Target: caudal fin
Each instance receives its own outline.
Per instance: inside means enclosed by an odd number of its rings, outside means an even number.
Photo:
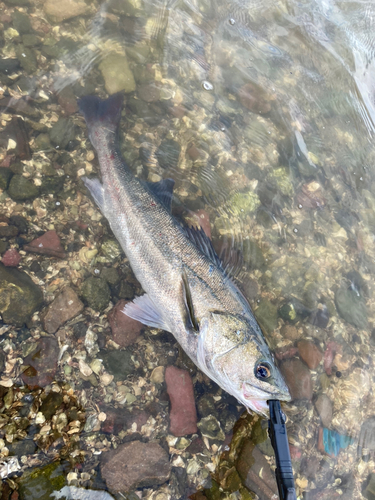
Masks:
[[[104,128],[108,131],[116,132],[120,120],[123,98],[122,94],[115,94],[105,100],[103,100],[96,96],[92,95],[82,97],[78,102],[80,112],[84,116],[88,129],[90,139],[94,146],[95,147],[93,130],[99,128]]]

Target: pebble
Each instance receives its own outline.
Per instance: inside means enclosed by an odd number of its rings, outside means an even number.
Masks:
[[[298,348],[299,354],[302,359],[307,365],[310,369],[315,370],[318,366],[322,360],[323,354],[318,346],[313,342],[306,340],[302,340],[298,342]]]
[[[46,232],[41,236],[33,240],[22,248],[26,251],[58,258],[65,258],[65,252],[62,246],[61,241],[58,235],[55,230],[51,230]]]
[[[282,337],[292,341],[299,339],[301,335],[300,334],[295,326],[287,324],[285,324],[281,329],[280,334],[281,332]]]
[[[294,358],[286,360],[282,363],[280,368],[291,394],[292,400],[306,399],[310,400],[312,396],[312,381],[309,369],[303,362]]]
[[[18,201],[22,201],[31,200],[35,198],[39,195],[39,190],[37,186],[31,181],[27,179],[21,175],[15,175],[11,178],[8,189],[8,194],[13,200]]]
[[[115,381],[127,379],[125,378],[132,373],[134,369],[134,364],[131,358],[131,352],[124,350],[114,350],[110,351],[104,350],[99,352],[98,357],[100,359],[102,359],[104,366],[108,373],[114,377]]]
[[[96,311],[102,312],[108,306],[110,299],[110,290],[106,281],[102,278],[96,278],[92,276],[83,282],[81,289],[81,294],[84,301],[91,308]]]
[[[243,291],[245,295],[248,300],[254,300],[257,296],[259,292],[259,288],[258,283],[254,280],[246,276],[242,281],[241,286]]]
[[[239,89],[238,93],[241,104],[246,108],[252,112],[258,114],[263,115],[268,113],[271,109],[271,103],[262,89],[255,85],[251,83],[247,83]]]
[[[61,406],[63,403],[63,396],[59,393],[51,391],[46,397],[43,402],[40,408],[40,412],[42,413],[46,420],[52,419],[51,418]]]
[[[175,169],[178,165],[181,148],[179,143],[171,139],[167,139],[162,141],[158,149],[155,154],[160,166],[166,169]]]
[[[61,117],[52,127],[49,131],[50,140],[57,148],[62,149],[66,149],[70,142],[75,140],[76,134],[76,127],[71,119],[63,117]]]
[[[101,72],[105,83],[105,87],[109,95],[111,95],[123,91],[127,94],[136,90],[136,85],[133,74],[129,66],[127,58],[125,55],[114,53],[110,53],[104,58],[99,65],[99,69]]]
[[[258,308],[254,312],[255,316],[257,320],[260,324],[263,329],[268,333],[272,333],[277,327],[277,318],[278,320],[277,306],[273,304],[267,300],[262,300]]]
[[[155,102],[159,100],[160,98],[160,88],[155,83],[152,83],[148,84],[143,84],[139,85],[137,89],[138,97],[144,101],[148,103]]]
[[[101,412],[105,414],[106,418],[101,422],[101,429],[104,433],[117,435],[120,431],[130,429],[135,423],[137,426],[137,431],[140,431],[142,426],[146,424],[150,415],[146,412],[135,408],[131,411],[123,408],[101,407]]]
[[[154,369],[151,374],[150,379],[152,383],[157,384],[161,384],[164,382],[165,378],[164,373],[165,369],[163,366],[159,366],[155,368]]]
[[[37,346],[35,350],[24,359],[24,365],[30,366],[21,375],[22,381],[31,389],[48,386],[53,380],[56,372],[59,352],[59,348],[57,340],[51,337],[44,337],[37,341]]]
[[[47,308],[43,317],[43,326],[46,331],[51,334],[56,332],[62,325],[82,312],[84,306],[73,289],[69,287],[66,287]]]
[[[112,492],[119,492],[132,490],[138,488],[161,485],[169,479],[171,472],[171,467],[168,454],[158,443],[154,442],[143,443],[139,441],[133,441],[133,442],[122,444],[115,451],[102,455],[101,474],[108,488]]]
[[[55,0],[48,0],[44,3],[43,8],[44,12],[49,19],[53,22],[57,24],[69,19],[82,15],[88,14],[90,10],[89,4],[81,0],[59,0],[58,2]]]
[[[208,417],[202,418],[198,424],[198,428],[200,429],[202,436],[206,437],[210,439],[221,441],[225,441],[225,435],[218,420],[213,415],[209,415]]]
[[[0,226],[0,237],[6,237],[4,238],[10,239],[18,235],[18,230],[15,226],[9,225],[4,225]]]
[[[321,420],[324,427],[329,428],[331,424],[333,415],[333,406],[331,401],[328,396],[324,394],[320,394],[315,402],[315,407],[319,415]]]
[[[112,310],[108,314],[108,320],[112,333],[112,338],[116,343],[122,347],[126,347],[132,344],[136,341],[144,327],[143,324],[129,317],[122,312],[125,305],[128,301],[124,300],[119,300]]]
[[[343,285],[335,292],[335,302],[338,312],[342,318],[350,324],[361,329],[366,329],[368,322],[366,305],[361,295],[357,294],[355,290],[349,288],[345,285]]]
[[[7,267],[17,267],[21,260],[21,257],[18,251],[14,248],[11,248],[6,251],[1,260],[3,264]]]
[[[197,432],[197,418],[194,395],[193,384],[189,372],[178,368],[174,366],[167,366],[165,374],[165,379],[167,386],[167,391],[171,402],[170,419],[170,432],[176,436],[183,436],[187,434],[191,434]]]
[[[71,87],[68,86],[59,92],[58,97],[58,102],[62,109],[64,110],[65,114],[69,116],[77,112],[78,108],[77,99]]]
[[[43,303],[43,295],[40,287],[36,285],[26,273],[14,268],[6,267],[0,263],[0,311],[4,323],[22,326],[27,322],[35,311],[39,310]]]

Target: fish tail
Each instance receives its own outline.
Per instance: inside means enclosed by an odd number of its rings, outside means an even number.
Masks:
[[[112,133],[116,133],[120,121],[123,98],[122,94],[118,93],[111,96],[107,99],[103,100],[96,96],[90,95],[82,97],[78,102],[80,113],[84,116],[88,129],[90,139],[93,145],[96,149],[96,138],[97,134],[94,133],[95,130],[104,129],[108,132]]]

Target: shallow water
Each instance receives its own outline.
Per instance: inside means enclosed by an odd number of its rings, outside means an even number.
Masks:
[[[293,400],[284,406],[299,499],[375,498],[374,452],[375,438],[373,382],[374,310],[373,295],[375,214],[374,179],[374,40],[375,6],[372,2],[170,1],[113,0],[108,2],[12,0],[0,5],[1,209],[0,245],[4,260],[29,274],[41,292],[2,273],[1,280],[15,282],[9,289],[0,281],[0,304],[4,322],[1,328],[0,449],[3,499],[63,497],[82,498],[82,489],[107,491],[116,498],[179,499],[220,499],[275,498],[274,456],[262,422],[241,412],[243,408],[191,365],[171,336],[148,328],[127,346],[115,342],[107,317],[116,302],[142,293],[107,224],[87,194],[80,177],[98,172],[98,166],[77,108],[77,97],[92,93],[102,96],[124,90],[126,96],[120,134],[122,153],[136,175],[153,182],[171,176],[176,182],[173,214],[190,220],[197,211],[206,230],[208,218],[213,244],[251,304],[291,389]],[[173,466],[168,479],[159,471],[159,479],[116,492],[105,464],[111,451],[126,443],[158,441]],[[169,433],[169,404],[163,369],[171,364],[190,371],[200,425],[197,434],[176,438]],[[46,317],[47,308],[67,285],[79,294],[63,304],[66,309],[78,307],[67,322]],[[27,244],[47,231],[56,231],[60,240],[42,255]],[[33,294],[32,317],[15,305],[20,299],[16,286]],[[94,301],[90,287],[103,290]],[[25,188],[18,176],[31,180]]]

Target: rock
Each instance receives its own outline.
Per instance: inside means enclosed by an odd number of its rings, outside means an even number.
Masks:
[[[101,277],[106,280],[106,282],[110,285],[115,285],[120,282],[120,278],[118,272],[116,268],[111,267],[109,268],[104,268],[101,272]]]
[[[149,103],[158,101],[160,98],[160,87],[155,83],[150,83],[148,84],[143,84],[138,86],[137,91],[138,97],[144,101]]]
[[[82,0],[59,0],[57,3],[56,0],[48,0],[43,4],[43,9],[46,15],[52,22],[57,24],[69,19],[82,15],[87,15],[90,11],[90,4]]]
[[[129,317],[122,312],[125,305],[128,301],[120,300],[108,314],[108,321],[110,325],[112,333],[112,337],[115,342],[122,347],[126,347],[132,344],[136,341],[144,327],[143,324]]]
[[[59,92],[58,97],[58,102],[61,107],[64,111],[66,115],[70,116],[78,111],[77,99],[71,86],[67,86]]]
[[[313,223],[311,220],[307,219],[305,220],[304,220],[299,224],[295,226],[294,231],[295,234],[300,237],[306,237],[312,234],[314,229]]]
[[[34,74],[37,70],[38,66],[37,60],[33,50],[20,44],[16,46],[16,56],[19,61],[22,68],[30,75]]]
[[[155,154],[160,166],[166,169],[173,169],[177,168],[181,149],[181,147],[179,143],[175,141],[170,139],[165,139],[167,140],[162,141],[158,149]]]
[[[18,483],[19,489],[20,499],[25,500],[49,500],[54,497],[53,493],[63,488],[66,483],[66,474],[63,466],[57,460],[39,468],[32,468],[25,471],[23,475],[19,479]]]
[[[320,394],[315,402],[315,407],[321,419],[322,423],[324,427],[329,428],[331,425],[333,414],[333,406],[331,401],[328,396],[324,394]]]
[[[324,329],[327,327],[330,317],[329,311],[327,307],[324,305],[320,305],[322,306],[318,308],[313,311],[309,317],[308,320],[309,323],[319,328]]]
[[[133,288],[130,283],[129,284],[127,280],[122,280],[120,284],[120,288],[118,292],[118,295],[120,299],[124,299],[127,301],[129,301],[133,299],[135,294]]]
[[[213,440],[224,441],[225,439],[225,435],[218,420],[212,415],[210,415],[198,421],[198,427],[201,432],[202,436],[206,437]]]
[[[5,167],[0,167],[0,189],[6,190],[8,188],[10,180],[13,174],[11,170],[9,168]]]
[[[17,326],[21,326],[30,319],[33,313],[39,309],[43,303],[43,295],[41,290],[31,279],[25,272],[12,268],[7,268],[2,264],[0,264],[0,310],[4,323],[9,324],[13,324]]]
[[[33,47],[40,44],[40,40],[36,35],[32,34],[24,34],[22,37],[22,42],[25,47]]]
[[[56,338],[44,337],[37,341],[35,350],[24,359],[24,364],[29,366],[21,375],[23,382],[32,390],[40,387],[44,387],[50,384],[53,380],[56,372],[59,352],[59,347]]]
[[[28,224],[27,220],[23,217],[19,215],[12,215],[9,219],[9,224],[14,226],[19,229],[18,230],[19,233],[26,234],[28,231]]]
[[[57,148],[62,149],[66,149],[70,142],[75,140],[76,134],[76,127],[72,121],[67,118],[61,117],[52,127],[49,131],[50,140]]]
[[[47,308],[43,318],[43,326],[46,331],[51,334],[56,332],[62,325],[82,312],[84,306],[73,289],[69,287],[66,287]]]
[[[115,350],[111,351],[103,350],[98,353],[98,358],[102,359],[104,367],[105,367],[109,374],[113,375],[115,381],[123,380],[127,378],[134,370],[134,364],[131,358],[131,352],[124,350]]]
[[[241,287],[246,297],[249,301],[250,301],[254,300],[257,296],[259,292],[259,288],[257,282],[247,276],[242,280]]]
[[[15,72],[19,69],[20,65],[18,60],[14,58],[3,58],[5,59],[0,58],[0,73],[4,73],[7,75],[9,75]]]
[[[38,238],[34,239],[22,248],[26,251],[59,258],[65,258],[65,253],[61,243],[61,241],[55,230],[50,230],[52,231],[48,231]]]
[[[185,218],[185,222],[186,221],[188,225],[191,225],[195,227],[201,228],[207,236],[211,239],[211,227],[208,212],[203,209],[201,209],[194,212],[191,212],[188,217]]]
[[[110,11],[116,14],[134,17],[140,17],[145,15],[143,8],[143,1],[137,0],[113,0],[109,7]]]
[[[16,10],[12,12],[13,27],[21,34],[30,33],[32,30],[30,19],[28,15],[21,12],[17,10]]]
[[[123,91],[127,94],[136,90],[136,85],[133,74],[129,66],[128,61],[125,55],[115,53],[111,53],[105,57],[99,65],[99,67],[105,82],[105,88],[110,95]]]
[[[146,412],[135,408],[131,411],[123,408],[114,408],[101,406],[100,409],[106,415],[106,419],[101,423],[101,429],[104,433],[117,435],[120,431],[130,429],[134,423],[137,425],[137,430],[140,431],[142,426],[145,425],[150,415]]]
[[[337,310],[341,317],[350,324],[361,329],[366,329],[368,322],[366,305],[361,295],[357,294],[355,290],[344,285],[343,285],[335,292],[335,302]]]
[[[2,225],[4,226],[0,226],[0,237],[4,237],[9,239],[14,237],[18,235],[18,230],[15,226],[9,225]]]
[[[92,276],[86,279],[82,285],[81,292],[82,297],[84,301],[88,306],[96,311],[102,312],[108,306],[110,299],[110,291],[107,282],[102,278],[96,278]]]
[[[295,326],[287,324],[285,324],[281,329],[281,334],[283,338],[294,341],[300,338],[302,336],[301,335],[298,331],[298,330]]]
[[[254,113],[262,115],[267,114],[271,109],[271,104],[270,100],[266,94],[261,88],[256,85],[252,83],[247,83],[239,89],[238,95],[242,105],[249,110]]]
[[[161,384],[164,382],[165,378],[164,373],[165,373],[165,369],[164,366],[159,366],[153,369],[150,377],[150,381],[154,384]]]
[[[21,175],[15,175],[11,178],[8,189],[8,194],[12,199],[16,201],[20,201],[31,200],[35,198],[39,195],[39,190],[37,186],[31,181],[27,179]]]
[[[169,479],[171,471],[168,454],[160,445],[154,442],[143,443],[139,441],[133,441],[133,442],[122,444],[114,451],[103,455],[103,461],[101,465],[101,474],[108,488],[112,492],[125,492],[139,488],[161,485]]]
[[[38,151],[42,151],[49,150],[53,147],[51,141],[50,142],[50,137],[48,133],[41,133],[35,138],[34,143],[34,150]]]
[[[298,341],[298,350],[300,356],[310,369],[315,370],[321,361],[323,356],[323,354],[318,346],[314,343],[310,341],[304,340]]]
[[[266,333],[272,333],[276,329],[278,324],[277,321],[277,306],[272,304],[269,300],[262,300],[258,308],[254,312],[256,318],[259,323]]]
[[[282,363],[280,368],[291,394],[292,400],[306,399],[310,400],[312,396],[312,382],[310,372],[306,365],[296,358],[286,360]]]
[[[17,267],[21,260],[21,256],[15,248],[11,248],[6,251],[1,260],[3,264],[7,267]]]
[[[8,242],[1,240],[0,241],[0,253],[1,255],[5,253],[5,252],[8,248],[9,245]]]
[[[51,419],[52,417],[61,406],[63,403],[63,398],[61,394],[62,393],[58,393],[51,391],[44,400],[39,410],[44,416],[47,420]]]
[[[45,176],[40,187],[40,193],[43,194],[56,194],[60,192],[63,188],[65,180],[65,176]]]
[[[101,251],[106,259],[110,262],[114,261],[120,257],[122,253],[122,250],[119,244],[116,240],[113,240],[109,239],[111,240],[107,240],[102,244],[101,249]]]
[[[9,456],[16,456],[20,457],[26,455],[31,455],[35,453],[36,453],[37,447],[37,446],[34,440],[30,439],[24,439],[20,441],[15,441],[10,444],[7,446],[9,450]]]
[[[171,402],[170,419],[170,432],[176,436],[183,436],[187,434],[191,434],[197,432],[197,418],[192,380],[188,371],[180,369],[174,366],[167,366],[165,374],[165,378],[167,386],[167,391]]]
[[[202,418],[212,415],[217,416],[217,411],[215,405],[215,401],[212,395],[208,394],[203,394],[198,400],[196,405],[199,417]]]

